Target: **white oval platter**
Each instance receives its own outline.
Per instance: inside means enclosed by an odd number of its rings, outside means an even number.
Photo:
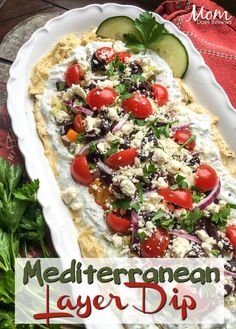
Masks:
[[[40,188],[38,194],[38,199],[42,206],[46,221],[50,229],[54,246],[59,256],[69,259],[80,257],[80,252],[77,241],[77,233],[68,210],[61,199],[60,192],[44,152],[44,148],[37,134],[33,113],[33,103],[28,93],[29,78],[32,67],[43,55],[47,54],[58,39],[71,32],[83,32],[88,31],[97,26],[105,19],[111,16],[125,15],[135,19],[143,10],[133,6],[126,6],[109,3],[104,5],[93,5],[69,11],[58,17],[54,18],[47,22],[45,26],[36,31],[31,37],[29,41],[25,43],[19,51],[10,71],[10,77],[7,85],[8,97],[7,105],[11,117],[13,129],[18,139],[20,149],[25,158],[26,169],[31,179],[39,178],[40,182]],[[189,56],[189,67],[184,79],[195,95],[198,103],[206,107],[214,114],[220,117],[219,127],[232,149],[236,152],[235,134],[236,130],[236,112],[231,105],[228,98],[223,90],[217,83],[212,73],[199,53],[194,47],[190,39],[184,34],[178,30],[176,26],[155,14],[158,22],[164,22],[167,29],[181,40],[187,49]]]

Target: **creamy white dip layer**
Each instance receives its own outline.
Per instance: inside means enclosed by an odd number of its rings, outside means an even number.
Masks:
[[[126,50],[125,46],[120,40],[112,44],[108,42],[92,42],[85,46],[76,47],[70,57],[52,68],[45,86],[45,91],[42,96],[39,96],[40,104],[40,110],[44,117],[47,123],[47,129],[51,146],[56,153],[57,157],[57,166],[59,174],[57,180],[61,190],[64,191],[64,199],[72,210],[78,210],[85,222],[94,226],[95,230],[95,235],[106,235],[108,239],[113,240],[107,231],[107,226],[104,219],[104,212],[100,206],[95,203],[93,195],[88,193],[88,188],[76,183],[71,176],[70,165],[74,156],[69,152],[67,147],[63,145],[55,119],[51,113],[51,97],[57,93],[56,86],[56,82],[64,79],[64,75],[70,63],[77,61],[85,72],[91,63],[88,60],[97,48],[105,46],[113,46],[116,51]],[[228,202],[236,204],[236,180],[230,176],[228,171],[222,164],[219,151],[212,139],[211,132],[211,120],[207,115],[197,114],[181,103],[182,97],[178,80],[174,78],[171,70],[168,66],[157,54],[150,50],[143,54],[138,54],[133,57],[139,57],[157,67],[159,72],[155,81],[161,83],[168,88],[169,98],[169,102],[174,106],[178,106],[179,111],[178,118],[181,123],[193,123],[192,130],[197,137],[195,151],[205,154],[206,162],[216,169],[222,183],[222,188],[219,197]],[[107,256],[121,255],[118,248],[106,248]],[[231,224],[236,215],[236,211],[231,210]],[[112,241],[118,247],[118,241]],[[102,82],[105,87],[107,82]]]

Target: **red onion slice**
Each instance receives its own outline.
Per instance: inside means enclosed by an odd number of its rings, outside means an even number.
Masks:
[[[186,123],[188,124],[185,124],[175,125],[170,128],[175,131],[176,130],[186,129],[195,124],[193,123]]]
[[[63,100],[63,103],[67,106],[72,107],[73,105],[73,101],[71,100]]]
[[[129,117],[129,116],[128,112],[127,115],[126,113],[122,119],[121,117],[121,120],[116,124],[112,130],[112,132],[115,132],[121,129],[124,124],[125,124]]]
[[[230,276],[235,279],[236,279],[236,273],[235,272],[227,271],[229,270],[224,270],[224,275],[226,276]]]
[[[106,174],[111,175],[112,175],[112,170],[105,164],[101,161],[99,160],[97,163],[97,167],[101,170],[105,172]]]
[[[186,232],[182,230],[170,230],[169,233],[179,237],[182,237],[188,240],[195,242],[199,244],[201,243],[201,240],[197,237],[187,233],[188,232]]]
[[[74,111],[75,110],[76,112],[80,112],[85,114],[89,116],[91,116],[95,113],[89,109],[82,106],[77,105],[73,105],[72,107]]]
[[[131,243],[131,247],[132,249],[136,249],[136,247],[139,242],[138,237],[137,239],[138,225],[138,215],[136,211],[132,210],[131,213],[131,222],[132,232]]]
[[[198,203],[195,207],[196,208],[200,208],[198,209],[203,210],[213,202],[215,202],[214,201],[220,192],[221,188],[221,183],[219,179],[218,182],[214,188],[209,195]]]

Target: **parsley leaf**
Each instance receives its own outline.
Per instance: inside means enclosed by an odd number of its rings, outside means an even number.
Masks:
[[[165,214],[163,210],[162,209],[158,209],[156,213],[152,218],[151,220],[156,226],[160,226],[168,230],[174,224],[174,220],[173,218],[167,219],[165,218]]]
[[[141,208],[141,207],[140,203],[137,202],[133,204],[132,207],[137,213]]]
[[[23,185],[14,192],[14,195],[16,199],[28,201],[32,202],[36,201],[36,192],[38,191],[39,185],[39,180],[37,179],[29,183]]]
[[[111,155],[118,152],[120,143],[119,141],[114,141],[111,146],[109,150],[105,153],[105,156],[106,158]]]
[[[139,31],[139,35],[138,37],[132,34],[124,34],[124,40],[126,44],[126,46],[133,50],[134,51],[138,51],[149,48],[154,44],[163,38],[163,34],[164,36],[167,32],[163,24],[158,23],[152,13],[147,12],[143,12],[145,13],[140,14],[139,18],[136,19],[134,24],[137,30],[137,36]]]
[[[156,138],[159,139],[160,139],[161,135],[163,135],[167,138],[169,137],[170,133],[170,128],[169,124],[167,124],[160,127],[157,127],[153,125],[150,126],[153,131]]]
[[[124,72],[126,67],[120,60],[118,56],[116,56],[113,60],[109,62],[107,73],[109,78],[115,75],[115,72],[118,72],[119,77],[123,77],[122,76]]]
[[[84,133],[79,133],[77,136],[77,138],[76,143],[80,143],[83,142],[84,138]]]
[[[137,238],[138,238],[140,242],[142,242],[147,238],[147,234],[144,232],[138,232],[137,234]]]
[[[176,190],[180,188],[180,189],[184,189],[188,188],[188,183],[185,181],[183,180],[186,178],[180,175],[177,175],[176,178],[176,183],[178,183],[171,186],[170,187],[171,190]]]
[[[115,90],[118,94],[119,92],[120,99],[123,100],[131,97],[133,95],[127,91],[127,88],[125,84],[121,84],[119,85],[116,87],[115,86]]]
[[[139,74],[132,74],[131,77],[132,80],[138,81],[142,82],[146,80],[147,79],[143,76]]]
[[[96,151],[96,144],[93,142],[92,141],[89,145],[89,152],[91,153],[95,153]]]
[[[224,208],[220,209],[218,213],[214,213],[211,218],[211,221],[215,223],[216,225],[221,227],[225,227],[227,220],[227,219],[230,214],[231,210],[231,208],[236,209],[236,206],[229,203],[227,203]]]
[[[143,168],[143,175],[145,176],[149,176],[151,174],[156,173],[157,169],[158,168],[154,165],[156,164],[152,164],[146,165],[145,163],[145,166]]]
[[[116,199],[112,204],[113,209],[123,209],[125,210],[130,209],[131,205],[130,206],[131,199],[129,198],[124,198],[122,199]]]
[[[182,220],[182,225],[183,229],[190,233],[193,231],[193,228],[196,223],[199,219],[203,217],[203,213],[199,208],[195,208],[193,211],[187,212],[187,214],[183,216],[181,216]]]

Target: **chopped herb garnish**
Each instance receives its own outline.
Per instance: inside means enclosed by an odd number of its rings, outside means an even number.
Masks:
[[[124,199],[119,199],[115,200],[112,204],[113,209],[123,209],[125,210],[130,209],[131,205],[130,206],[131,199],[129,198],[122,198]]]
[[[126,66],[120,61],[118,56],[116,56],[114,60],[110,62],[109,63],[107,73],[109,78],[113,76],[114,76],[115,72],[118,72],[119,77],[123,77],[122,76],[125,70]]]
[[[137,213],[141,208],[141,207],[140,203],[137,202],[133,204],[132,207]]]
[[[137,238],[138,238],[140,242],[142,242],[147,238],[147,234],[144,232],[138,232],[137,234]]]
[[[198,208],[196,208],[192,211],[186,213],[188,214],[181,216],[182,222],[181,221],[183,229],[190,233],[193,231],[193,228],[196,223],[199,219],[203,217],[203,212]]]
[[[147,165],[145,163],[145,166],[143,168],[143,174],[144,176],[148,176],[149,175],[157,172],[157,166],[156,168],[155,164],[151,164]]]
[[[133,50],[134,51],[138,51],[143,50],[149,48],[158,41],[162,39],[162,38],[167,32],[163,24],[158,23],[152,13],[147,12],[143,12],[145,13],[140,14],[139,18],[136,19],[134,24],[136,28],[139,33],[139,37],[134,36],[136,35],[130,34],[124,34],[124,40],[126,44],[126,46]]]
[[[215,249],[212,249],[211,252],[216,258],[220,253],[220,251]]]
[[[105,153],[105,156],[106,158],[111,155],[118,152],[120,143],[119,141],[114,141],[111,146],[109,150]]]
[[[154,218],[153,216],[151,220],[154,224],[155,223],[161,219],[164,215],[164,211],[162,209],[158,209],[155,215],[154,214]]]
[[[76,143],[80,143],[83,142],[84,138],[84,133],[79,133],[77,136],[77,138]]]
[[[176,190],[180,188],[180,189],[184,189],[188,188],[188,184],[185,180],[185,177],[181,176],[182,175],[177,175],[176,179],[176,183],[178,183],[171,186],[170,187],[171,190]]]
[[[87,163],[89,164],[89,168],[92,169],[96,169],[96,164],[91,162]]]
[[[133,121],[135,125],[140,126],[144,126],[148,123],[143,119],[136,119],[136,117]]]
[[[142,82],[146,80],[147,79],[143,76],[139,74],[132,74],[131,77],[132,80],[138,81]]]
[[[224,208],[220,209],[218,213],[214,213],[211,218],[211,221],[215,223],[217,226],[221,227],[225,227],[226,223],[227,223],[227,219],[230,214],[232,208],[235,209],[236,209],[236,205],[235,205],[228,203],[227,203]]]
[[[201,191],[193,190],[192,191],[192,199],[193,203],[197,203],[201,201],[203,198],[204,200],[205,194],[200,192]]]
[[[173,218],[167,219],[165,218],[165,214],[163,210],[162,209],[158,209],[158,210],[154,216],[151,220],[156,226],[160,226],[166,229],[168,229],[174,224],[174,220]]]
[[[89,152],[91,153],[95,153],[96,151],[96,144],[93,142],[92,141],[89,145]]]
[[[58,92],[63,91],[66,89],[66,83],[63,81],[57,81],[56,84],[57,91],[60,91]]]
[[[131,97],[132,96],[131,93],[130,94],[127,90],[127,88],[125,84],[122,84],[118,85],[116,88],[115,86],[115,90],[118,94],[119,92],[119,96],[121,100],[123,100]]]
[[[179,147],[179,151],[180,150],[191,143],[196,140],[196,135],[192,135],[189,139],[188,137],[188,140]]]
[[[175,222],[173,218],[169,218],[171,219],[167,219],[160,222],[160,226],[165,229],[168,230],[172,227]]]
[[[157,139],[160,139],[161,135],[163,135],[167,138],[169,137],[170,133],[170,128],[169,124],[166,124],[166,125],[159,127],[157,127],[153,125],[150,126],[154,133],[154,134]]]

